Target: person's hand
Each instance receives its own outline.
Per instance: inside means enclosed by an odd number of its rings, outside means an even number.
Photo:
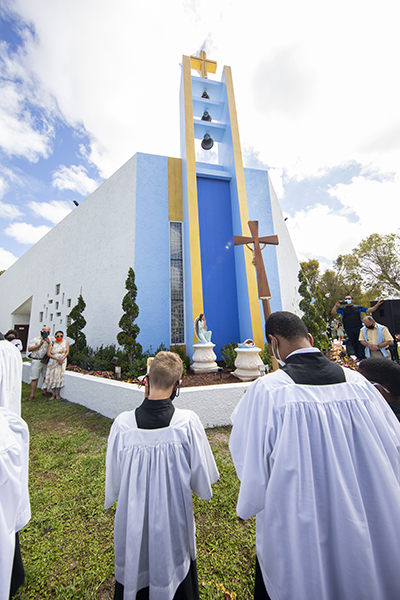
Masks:
[[[377,306],[380,306],[384,301],[385,300],[381,299],[379,301],[378,299]]]
[[[370,344],[370,349],[374,351],[378,351],[379,350],[379,346],[376,344]]]

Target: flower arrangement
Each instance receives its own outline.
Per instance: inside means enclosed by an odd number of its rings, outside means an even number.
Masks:
[[[330,360],[338,363],[345,367],[349,368],[353,370],[357,370],[357,366],[358,358],[352,358],[348,355],[344,346],[339,342],[337,343],[333,343],[330,348]]]

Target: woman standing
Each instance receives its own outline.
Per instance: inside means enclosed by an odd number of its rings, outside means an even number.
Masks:
[[[53,395],[49,400],[57,399],[61,399],[60,392],[61,387],[64,387],[64,375],[67,363],[67,357],[69,353],[69,342],[63,338],[63,331],[57,331],[55,335],[55,340],[52,344],[50,343],[46,354],[50,357],[47,367],[44,387],[53,390]]]

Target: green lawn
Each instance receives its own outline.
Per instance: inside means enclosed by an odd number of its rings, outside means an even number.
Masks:
[[[113,523],[115,508],[104,511],[105,458],[107,437],[112,421],[80,406],[63,401],[49,401],[37,390],[34,401],[28,403],[29,387],[23,383],[22,415],[30,429],[30,464],[29,479],[32,519],[20,534],[22,552],[26,571],[26,583],[16,596],[17,600],[36,599],[90,599],[107,600],[113,597]],[[197,531],[197,556],[201,599],[246,600],[252,597],[255,555],[255,519],[245,522],[238,520],[235,509],[239,486],[228,448],[229,428],[215,428],[207,431],[221,477],[213,487],[214,497],[207,503],[194,497],[194,508]]]

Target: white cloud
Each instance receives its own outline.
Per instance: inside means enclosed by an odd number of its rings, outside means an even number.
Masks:
[[[16,218],[17,218],[23,214],[17,206],[12,204],[7,204],[0,201],[0,218],[4,218],[12,220]]]
[[[72,211],[71,204],[68,202],[61,201],[41,202],[37,202],[33,201],[28,203],[28,207],[32,210],[35,215],[43,218],[55,224],[59,222],[65,217]]]
[[[294,216],[288,219],[287,224],[295,247],[302,260],[320,256],[331,262],[340,254],[350,253],[361,241],[373,233],[386,234],[398,231],[399,221],[400,176],[398,175],[391,181],[378,181],[361,176],[353,178],[350,184],[339,184],[330,189],[329,193],[339,199],[344,207],[339,211],[335,211],[330,207],[318,204],[305,210],[295,212]],[[354,223],[354,217],[359,219]]]
[[[362,237],[366,237],[371,233],[388,233],[394,231],[399,225],[400,207],[399,209],[400,195],[400,172],[390,181],[381,181],[362,176],[354,177],[350,184],[338,184],[329,190],[330,194],[338,198],[348,212],[353,211],[360,217],[363,229],[366,233]]]
[[[263,18],[266,4],[260,0],[248,0],[245,6],[238,0],[177,0],[142,3],[114,0],[113,6],[93,0],[84,1],[12,0],[12,7],[36,28],[36,37],[27,35],[25,49],[12,57],[6,53],[3,63],[7,82],[0,105],[7,117],[4,142],[8,152],[34,160],[51,152],[53,116],[61,114],[68,124],[86,132],[91,142],[80,148],[81,159],[97,166],[102,176],[108,177],[137,151],[179,157],[179,91],[181,54],[195,54],[205,43],[209,57],[218,61],[217,77],[219,81],[224,63],[232,67],[242,149],[251,148],[260,165],[274,165],[269,174],[280,199],[291,180],[317,177],[348,161],[382,173],[395,172],[393,182],[369,180],[365,173],[347,185],[339,184],[330,190],[344,205],[339,213],[319,204],[298,212],[286,223],[292,228],[298,253],[335,258],[353,247],[377,227],[385,234],[392,230],[398,214],[399,141],[395,134],[400,130],[400,88],[396,77],[399,48],[397,5],[393,0],[381,0],[378,10],[360,1],[336,0],[335,9],[319,0],[288,0],[268,4],[268,18]],[[87,195],[94,184],[83,168],[73,166],[55,174],[59,189],[73,189]],[[348,221],[353,213],[360,217],[358,222]],[[30,112],[26,99],[39,110]]]
[[[71,165],[69,168],[64,165],[60,165],[58,169],[53,174],[53,179],[52,186],[62,190],[70,190],[75,191],[80,194],[86,196],[97,188],[98,183],[87,175],[87,169],[82,165]]]
[[[360,224],[350,223],[345,214],[336,212],[327,206],[319,204],[308,210],[297,211],[294,216],[289,218],[286,222],[296,251],[303,259],[313,258],[316,254],[315,249],[320,248],[319,254],[330,261],[336,259],[339,254],[347,253],[356,245],[362,230]]]
[[[0,178],[0,197],[1,199],[4,195],[6,191],[8,186],[5,180],[1,177]]]
[[[255,105],[261,111],[276,114],[282,114],[286,118],[292,119],[302,113],[310,102],[313,91],[313,78],[307,70],[306,62],[302,56],[302,46],[298,43],[276,49],[272,56],[260,59],[254,77]]]
[[[12,253],[2,248],[0,248],[0,270],[3,270],[8,268],[18,259]]]
[[[43,225],[36,227],[28,223],[12,223],[5,229],[5,233],[11,237],[12,237],[18,242],[24,244],[34,244],[46,234],[51,228]]]
[[[40,156],[46,158],[50,155],[54,130],[50,120],[51,109],[50,104],[45,102],[43,95],[37,82],[33,80],[30,74],[22,64],[22,58],[20,53],[10,54],[6,42],[0,42],[0,75],[2,80],[1,84],[0,105],[0,146],[7,155],[25,158],[32,162],[37,162]],[[47,115],[42,113],[42,108],[46,108]]]

